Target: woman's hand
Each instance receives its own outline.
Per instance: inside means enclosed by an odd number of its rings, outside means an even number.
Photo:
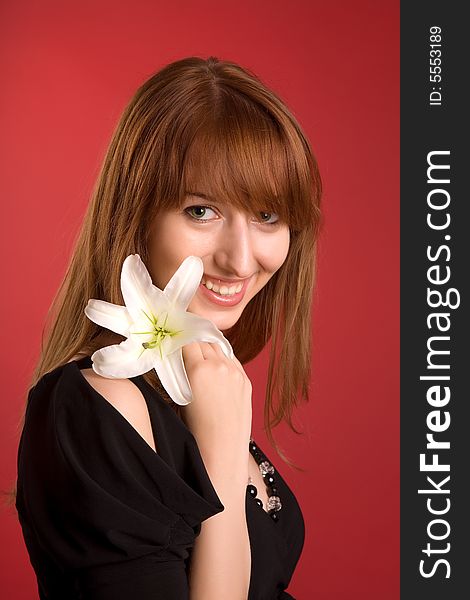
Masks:
[[[227,358],[217,343],[194,342],[183,347],[182,352],[186,371],[193,395],[193,401],[183,408],[183,420],[194,435],[206,460],[215,459],[218,454],[224,456],[226,460],[237,460],[247,452],[251,432],[252,414],[252,405],[251,401],[252,389],[251,383],[238,359]]]

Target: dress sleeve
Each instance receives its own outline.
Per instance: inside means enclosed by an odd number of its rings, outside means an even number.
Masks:
[[[224,509],[204,468],[198,451],[188,441],[178,440],[194,453],[188,463],[190,472],[183,478],[152,449],[119,412],[91,387],[76,367],[67,365],[58,373],[52,373],[44,377],[30,395],[19,453],[18,476],[19,511],[50,560],[65,573],[72,573],[83,598],[91,600],[131,600],[183,599],[188,597],[186,562],[202,521]]]

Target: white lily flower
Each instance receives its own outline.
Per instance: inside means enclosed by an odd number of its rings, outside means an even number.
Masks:
[[[189,256],[181,264],[168,283],[163,291],[153,285],[151,278],[138,254],[126,257],[121,272],[121,287],[125,307],[94,299],[89,300],[84,312],[90,320],[128,338],[119,344],[104,347],[92,355],[93,369],[96,373],[108,378],[129,378],[143,374],[154,368],[164,388],[175,403],[185,405],[191,402],[192,396],[182,357],[182,346],[195,341],[218,343],[227,357],[234,358],[233,350],[229,342],[212,322],[193,313],[187,312],[187,308],[198,288],[203,274],[203,263],[199,257]]]

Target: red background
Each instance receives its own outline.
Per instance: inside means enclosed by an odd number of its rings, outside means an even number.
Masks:
[[[17,0],[1,3],[1,172],[2,224],[1,239],[2,388],[0,410],[0,487],[7,490],[15,479],[19,420],[24,400],[24,392],[37,355],[44,317],[63,272],[103,155],[115,123],[136,88],[162,65],[187,55],[216,56],[233,60],[251,69],[284,98],[305,129],[319,161],[325,187],[324,202],[325,225],[320,246],[318,280],[314,318],[314,346],[311,402],[300,410],[296,421],[305,433],[298,437],[281,426],[276,436],[291,457],[306,469],[305,473],[294,472],[278,459],[274,461],[291,485],[304,511],[307,541],[289,590],[298,599],[397,599],[399,593],[399,1],[230,1],[107,1]],[[1,597],[22,600],[36,597],[35,582],[13,509],[1,508]],[[246,368],[254,384],[254,436],[273,459],[262,430],[262,407],[267,361],[265,352]]]

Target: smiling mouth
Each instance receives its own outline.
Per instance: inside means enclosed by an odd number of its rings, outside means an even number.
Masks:
[[[200,284],[201,290],[204,296],[213,303],[222,306],[233,306],[239,303],[243,298],[246,292],[249,283],[252,277],[237,282],[230,285],[224,284],[223,280],[216,279],[212,280],[208,277],[204,276]]]

